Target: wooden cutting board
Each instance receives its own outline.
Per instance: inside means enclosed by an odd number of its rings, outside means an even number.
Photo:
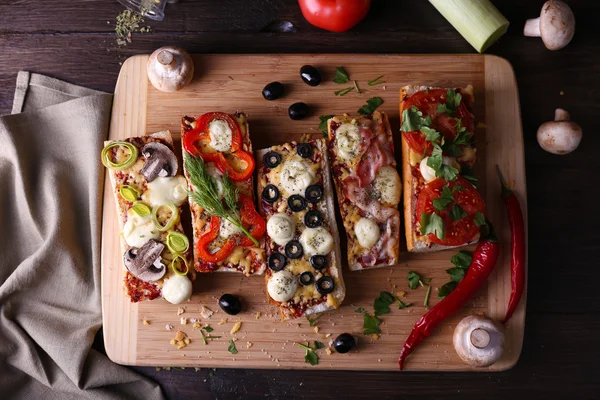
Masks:
[[[109,139],[120,139],[169,129],[178,142],[181,116],[215,111],[243,111],[248,114],[253,147],[257,149],[298,139],[306,132],[320,136],[318,115],[345,113],[354,114],[370,97],[379,96],[385,101],[379,109],[389,114],[399,156],[399,87],[410,84],[460,88],[471,83],[475,88],[474,112],[481,123],[476,131],[479,162],[476,170],[481,181],[479,189],[487,203],[487,212],[504,245],[498,264],[486,287],[456,315],[443,323],[408,359],[405,369],[461,371],[473,369],[461,361],[452,347],[452,334],[457,321],[471,313],[483,313],[500,320],[504,315],[510,292],[510,236],[495,169],[497,163],[518,195],[526,215],[526,190],[523,139],[517,86],[511,65],[504,59],[488,55],[407,55],[324,54],[316,55],[194,55],[196,74],[190,86],[176,93],[162,93],[149,84],[146,73],[147,55],[134,56],[124,63],[116,85]],[[393,267],[351,273],[344,264],[344,277],[347,287],[346,299],[339,310],[323,314],[314,328],[303,318],[285,323],[280,321],[277,309],[267,303],[264,278],[218,273],[197,275],[192,300],[183,305],[186,313],[178,315],[178,307],[161,300],[131,304],[122,289],[123,272],[116,211],[107,175],[105,182],[102,237],[102,299],[105,347],[110,358],[120,364],[158,366],[360,370],[397,370],[398,354],[413,325],[425,311],[424,302],[426,289],[408,290],[406,276],[411,269],[432,280],[430,307],[438,302],[437,289],[449,280],[445,270],[451,267],[449,260],[455,251],[426,254],[402,254],[400,263]],[[389,314],[382,316],[381,337],[362,336],[363,316],[354,311],[361,306],[372,313],[374,300],[381,291],[407,291],[403,301],[413,303],[412,307],[400,310],[393,305]],[[312,366],[304,362],[304,350],[293,343],[319,340],[327,344],[343,331],[359,336],[359,346],[349,354],[326,354],[325,349],[318,350],[320,364]],[[525,296],[507,327],[505,354],[499,362],[484,370],[505,370],[516,364],[522,348],[525,314]],[[233,293],[243,298],[246,311],[232,318],[220,310],[216,302],[222,293]],[[336,66],[342,66],[359,85],[361,93],[355,91],[338,98],[332,93],[351,84],[336,85],[332,82]],[[306,63],[318,67],[323,74],[323,84],[310,88],[299,78],[299,68]],[[191,323],[181,325],[182,318],[195,318],[215,329],[211,334],[221,336],[205,345]],[[280,81],[286,86],[286,96],[276,101],[262,99],[261,89],[270,81]],[[311,116],[301,121],[291,121],[286,113],[290,104],[301,100],[311,106]],[[192,339],[191,345],[179,350],[169,343],[180,329]],[[368,87],[367,82],[381,74],[386,84]],[[216,313],[209,318],[201,318],[200,311],[204,305]],[[239,354],[233,355],[227,350],[233,337]],[[242,322],[240,332],[229,334],[235,322]]]

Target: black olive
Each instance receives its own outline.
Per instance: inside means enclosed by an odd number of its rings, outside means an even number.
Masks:
[[[313,203],[317,203],[322,200],[323,196],[323,189],[322,185],[317,184],[315,185],[311,185],[306,188],[305,193],[305,197],[308,202]]]
[[[309,158],[313,155],[313,150],[311,145],[307,143],[301,143],[297,145],[297,154],[301,156],[303,158]]]
[[[317,68],[309,65],[304,65],[300,70],[300,74],[303,81],[307,84],[311,86],[318,86],[321,81],[321,75]]]
[[[335,284],[332,278],[328,276],[323,276],[323,277],[318,280],[317,279],[316,286],[317,290],[320,294],[325,295],[330,293],[333,292],[334,288],[335,288]]]
[[[301,274],[299,278],[300,283],[305,286],[312,284],[314,281],[314,277],[312,273],[308,271],[306,271]]]
[[[309,262],[312,267],[316,270],[320,270],[324,269],[327,265],[327,260],[326,256],[322,255],[314,255],[310,257]]]
[[[284,85],[279,82],[272,82],[268,84],[267,84],[262,91],[262,93],[263,97],[267,100],[275,100],[283,95],[284,91]]]
[[[263,158],[263,161],[265,165],[269,168],[274,168],[278,166],[281,162],[281,155],[276,152],[272,151],[270,152],[265,154]]]
[[[288,112],[289,116],[292,120],[300,120],[304,118],[308,115],[309,111],[309,108],[307,104],[302,102],[298,102],[293,104],[288,108]]]
[[[263,190],[262,195],[262,199],[269,203],[273,203],[278,199],[280,194],[278,188],[272,184],[268,184]]]
[[[342,354],[350,351],[356,344],[356,340],[351,334],[347,333],[340,334],[334,341],[333,346],[335,351]]]
[[[298,212],[303,210],[307,207],[306,201],[302,196],[295,194],[296,195],[291,195],[288,199],[288,205],[290,209],[294,212]]]
[[[269,256],[268,263],[269,268],[275,272],[280,271],[284,268],[287,262],[287,261],[286,257],[282,254],[278,252],[274,252]]]
[[[323,220],[321,215],[319,211],[315,210],[310,210],[305,214],[304,219],[304,223],[307,227],[312,228],[316,228],[321,226],[323,222]]]
[[[223,294],[219,300],[219,305],[223,311],[230,315],[236,315],[242,311],[242,304],[238,297],[231,294]]]
[[[299,241],[295,240],[293,240],[288,242],[285,246],[285,253],[288,258],[295,259],[301,258],[303,254],[303,250],[302,246]]]

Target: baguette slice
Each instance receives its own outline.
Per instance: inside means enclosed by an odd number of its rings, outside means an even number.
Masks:
[[[416,193],[423,183],[413,172],[413,168],[421,161],[422,155],[414,152],[410,147],[404,135],[401,135],[402,151],[402,173],[404,193],[404,213],[405,233],[408,251],[413,252],[433,252],[462,247],[479,242],[479,234],[476,235],[473,240],[458,246],[445,246],[434,243],[428,240],[427,237],[418,234],[418,229],[419,221],[416,216],[417,197]],[[409,85],[400,88],[400,114],[401,118],[406,105],[406,101],[415,93],[425,90],[440,89],[434,87]],[[470,85],[465,88],[461,89],[462,95],[470,97],[470,102],[474,102],[473,87]]]
[[[298,259],[287,258],[287,264],[283,270],[290,271],[296,281],[301,273],[308,272],[314,275],[314,282],[305,286],[299,283],[293,295],[288,301],[275,301],[267,291],[268,302],[279,306],[282,320],[286,320],[338,308],[345,296],[345,287],[342,275],[339,234],[335,217],[333,193],[325,139],[318,139],[304,143],[312,147],[312,156],[304,158],[297,153],[298,143],[294,142],[257,151],[256,155],[258,174],[257,194],[261,197],[259,209],[268,222],[274,214],[284,213],[294,220],[295,226],[293,240],[298,240],[307,228],[304,222],[305,214],[311,210],[317,210],[322,218],[322,227],[330,233],[332,242],[331,251],[326,255],[327,266],[319,271],[312,267],[307,252],[307,248],[303,248],[303,255]],[[306,200],[306,208],[297,212],[291,211],[288,201],[290,194],[281,183],[282,171],[292,163],[301,163],[313,177],[311,184],[321,185],[323,192],[322,200],[315,203]],[[270,235],[273,231],[273,225],[268,224],[268,232],[266,236],[266,251],[269,258],[275,253],[285,254],[285,245],[277,244]],[[316,290],[315,283],[324,276],[332,277],[334,284],[334,289],[330,294],[322,295]],[[266,167],[264,160],[265,154],[275,152],[281,156],[281,163],[273,168]],[[274,185],[280,193],[273,204],[265,200],[262,192],[268,193],[270,188],[264,189],[268,185]],[[268,267],[265,277],[267,287],[275,272]],[[299,189],[302,197],[306,198],[305,191]]]
[[[122,141],[131,143],[138,148],[138,159],[132,166],[123,170],[108,169],[110,181],[119,220],[120,242],[122,255],[132,247],[127,243],[125,231],[126,224],[132,212],[130,209],[133,203],[125,199],[120,193],[120,186],[127,185],[134,187],[140,194],[138,200],[142,201],[151,206],[148,202],[148,184],[145,178],[140,172],[145,162],[141,149],[148,143],[160,143],[165,145],[173,151],[173,141],[169,131],[164,131],[145,136],[126,139]],[[162,295],[162,287],[164,282],[174,276],[174,271],[168,266],[174,257],[166,247],[161,255],[162,261],[167,266],[167,272],[163,278],[154,282],[145,282],[137,278],[126,270],[124,281],[124,289],[133,303],[145,300],[152,300]],[[172,229],[159,233],[155,240],[164,244],[169,231],[184,232],[179,219]],[[183,255],[188,265],[191,258],[191,249],[188,249]],[[195,280],[195,272],[190,268],[187,277],[191,280]],[[181,169],[178,167],[178,173],[174,178],[181,177]],[[114,141],[104,141],[105,147]],[[179,208],[179,215],[183,209],[184,202]]]
[[[402,192],[401,181],[396,168],[393,139],[387,115],[382,112],[375,111],[371,116],[352,117],[347,115],[335,116],[328,121],[329,152],[338,201],[347,238],[348,258],[349,267],[351,271],[383,267],[397,264],[399,255],[400,229],[400,215],[398,208]]]
[[[190,206],[192,218],[194,251],[194,267],[199,272],[228,272],[243,273],[248,276],[253,275],[261,275],[266,268],[263,238],[258,247],[253,246],[245,247],[239,246],[225,259],[217,263],[208,263],[201,259],[196,250],[199,239],[209,229],[211,216],[190,198]],[[252,147],[247,119],[244,113],[238,112],[231,116],[238,123],[242,136],[243,150],[252,154]],[[254,188],[254,178],[234,183],[239,192],[247,195],[255,199]],[[191,129],[196,126],[197,118],[184,116],[182,120],[182,140]],[[195,191],[184,161],[184,172],[191,191]],[[213,163],[207,163],[207,167],[211,168],[215,174],[219,174]],[[182,148],[184,160],[187,153]]]

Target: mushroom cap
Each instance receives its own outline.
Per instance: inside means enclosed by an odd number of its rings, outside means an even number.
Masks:
[[[154,240],[150,240],[140,248],[133,247],[129,249],[124,253],[123,258],[125,266],[130,273],[140,280],[147,282],[153,282],[162,278],[165,274],[167,270],[161,259],[161,254],[164,249],[165,245]]]
[[[152,182],[156,177],[160,176],[164,177],[169,176],[176,176],[178,169],[178,161],[173,151],[163,143],[152,142],[145,145],[142,149],[142,154],[146,161],[140,172],[145,177],[147,182]]]
[[[575,17],[570,7],[564,2],[560,0],[550,0],[543,5],[540,17],[539,27],[542,39],[546,47],[550,50],[558,50],[566,46],[573,38],[575,31]]]
[[[538,142],[543,149],[551,153],[561,155],[567,154],[575,150],[579,145],[582,139],[582,130],[579,125],[572,121],[551,121],[542,124],[538,129],[537,134],[537,138]]]
[[[153,86],[162,91],[169,92],[178,91],[190,82],[194,75],[194,65],[191,56],[183,49],[171,46],[166,46],[158,49],[152,53],[147,62],[147,70],[149,79]]]
[[[477,367],[487,367],[499,360],[503,353],[504,343],[504,332],[502,326],[496,322],[484,316],[476,315],[469,315],[458,323],[454,332],[453,341],[454,347],[460,358],[468,364]]]

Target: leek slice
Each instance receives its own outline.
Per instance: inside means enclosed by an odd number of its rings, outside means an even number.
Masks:
[[[179,255],[175,255],[177,256],[171,261],[170,266],[177,275],[186,276],[189,271],[189,266],[187,261],[186,258]],[[181,271],[182,263],[180,260],[183,260],[183,264],[185,267],[185,271]]]
[[[175,225],[178,220],[179,216],[179,208],[170,202],[169,204],[155,206],[152,210],[152,215],[153,221],[155,225],[160,232],[164,232],[169,230]],[[159,222],[158,217],[158,213],[162,207],[169,207],[172,213],[168,221],[163,225]]]
[[[477,51],[481,53],[498,40],[508,30],[509,22],[489,0],[428,0]]]
[[[140,194],[134,187],[128,185],[124,185],[120,187],[119,191],[122,197],[126,200],[130,202],[134,202],[138,199]]]
[[[189,241],[186,235],[180,232],[175,231],[171,231],[167,234],[166,241],[166,246],[173,254],[178,255],[186,252],[189,248]]]
[[[115,170],[122,170],[128,168],[133,165],[136,161],[138,157],[138,148],[134,145],[130,143],[126,142],[118,141],[120,142],[111,142],[102,150],[101,155],[101,160],[104,166],[107,168]],[[110,156],[109,151],[116,147],[123,147],[129,150],[130,154],[127,160],[121,163],[116,163],[112,161]]]
[[[135,201],[137,202],[134,202],[131,208],[138,216],[143,217],[150,215],[152,211],[148,205],[140,201]]]

